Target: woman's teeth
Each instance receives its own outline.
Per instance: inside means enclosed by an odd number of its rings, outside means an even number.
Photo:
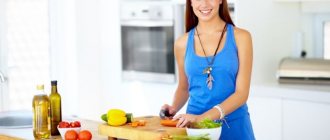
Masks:
[[[201,13],[206,14],[210,13],[211,12],[211,8],[210,10],[200,10]]]

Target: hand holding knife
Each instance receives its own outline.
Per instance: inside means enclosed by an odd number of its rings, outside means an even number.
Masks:
[[[168,109],[161,109],[159,115],[161,119],[173,119],[171,118],[175,115],[170,114]]]

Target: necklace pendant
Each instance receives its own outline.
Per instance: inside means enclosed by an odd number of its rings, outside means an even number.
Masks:
[[[203,74],[210,74],[212,70],[212,67],[208,66],[210,67],[208,67],[203,70]]]
[[[203,74],[207,74],[208,75],[206,81],[207,86],[209,89],[210,91],[212,88],[214,79],[212,75],[211,76],[212,67],[209,66],[203,70]]]
[[[206,81],[207,86],[209,89],[210,91],[212,88],[214,79],[212,75],[210,74],[212,73],[209,73]]]

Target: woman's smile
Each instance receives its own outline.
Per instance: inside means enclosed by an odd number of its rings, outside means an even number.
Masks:
[[[202,15],[205,16],[209,15],[212,11],[212,9],[207,9],[205,10],[199,10]]]

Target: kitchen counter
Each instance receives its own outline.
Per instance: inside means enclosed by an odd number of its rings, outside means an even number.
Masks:
[[[277,98],[295,100],[314,102],[321,103],[330,104],[330,86],[328,85],[319,85],[289,84],[268,83],[267,84],[263,84],[251,85],[250,94],[251,97],[262,97]]]
[[[6,129],[0,128],[0,139],[3,138],[7,138],[15,140],[18,139],[34,139],[33,132],[32,128],[28,128],[12,129]],[[100,122],[88,120],[82,119],[74,118],[72,119],[65,119],[65,121],[77,120],[80,121],[82,126],[81,130],[85,130],[83,129],[89,130],[92,134],[92,139],[95,140],[107,140],[107,137],[99,135],[98,132],[98,125],[102,123]],[[51,138],[56,140],[61,138],[60,136],[56,136]],[[8,138],[10,137],[14,137],[15,138]],[[7,137],[8,135],[9,137]]]

